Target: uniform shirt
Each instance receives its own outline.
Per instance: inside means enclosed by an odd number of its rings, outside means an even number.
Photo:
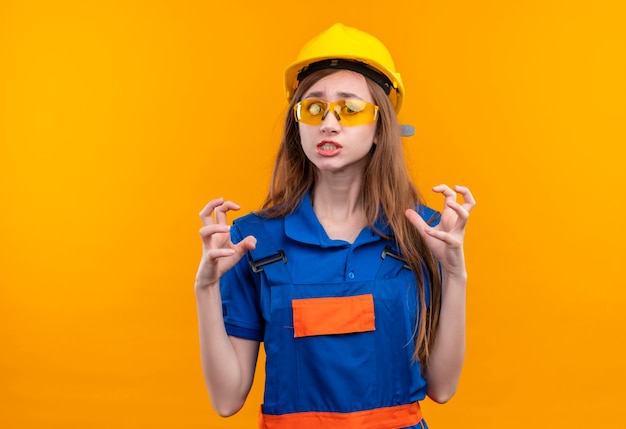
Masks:
[[[256,218],[262,221],[277,249],[287,249],[287,264],[294,280],[308,284],[331,284],[345,282],[356,282],[373,280],[380,275],[381,241],[394,248],[394,241],[384,239],[368,227],[363,228],[354,243],[329,238],[314,212],[308,193],[293,212],[284,218],[262,220],[254,215],[249,215],[245,218]],[[265,341],[265,324],[270,316],[263,285],[252,271],[247,257],[243,257],[235,267],[224,275],[220,282],[226,331],[230,335],[257,341]],[[411,317],[398,317],[398,323],[406,323],[405,329],[408,333],[407,346],[412,348],[414,325],[417,315],[417,305],[414,273],[406,269],[399,271],[395,269],[389,276],[406,278],[405,283],[413,286],[406,289],[406,299],[403,307]],[[419,375],[413,383],[410,396],[412,401],[422,400],[426,395],[426,381]],[[231,230],[232,241],[237,244],[243,237],[236,220]],[[391,235],[391,229],[380,219],[374,226],[384,234]],[[419,211],[424,218],[431,217],[435,212],[422,206]]]

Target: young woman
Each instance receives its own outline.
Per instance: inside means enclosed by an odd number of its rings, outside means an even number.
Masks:
[[[261,210],[236,220],[231,228],[226,221],[227,212],[240,209],[236,203],[216,198],[201,211],[203,252],[196,279],[201,355],[205,381],[214,407],[221,416],[233,415],[242,407],[252,384],[260,342],[264,343],[266,355],[266,388],[258,426],[266,429],[349,428],[369,429],[426,428],[418,403],[427,395],[436,402],[445,403],[455,393],[464,359],[465,337],[466,273],[463,250],[464,229],[475,200],[467,187],[439,185],[433,190],[446,198],[441,214],[422,205],[420,196],[406,171],[398,116],[405,90],[387,49],[375,37],[337,23],[304,46],[297,61],[286,70],[286,88],[290,105],[269,191]]]

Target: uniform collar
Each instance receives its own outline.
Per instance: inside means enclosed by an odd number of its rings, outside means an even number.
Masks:
[[[286,236],[296,241],[308,244],[317,245],[324,248],[329,247],[336,247],[350,245],[346,242],[341,240],[333,240],[328,237],[317,217],[313,209],[309,192],[307,192],[291,214],[287,215],[284,222]],[[367,226],[361,233],[353,245],[357,245],[377,241],[382,238]],[[387,224],[379,219],[375,224],[376,228],[384,234],[391,235],[391,229]]]

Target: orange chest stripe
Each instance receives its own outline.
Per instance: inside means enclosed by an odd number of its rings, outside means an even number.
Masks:
[[[340,334],[371,331],[375,330],[374,309],[374,302],[371,294],[357,296],[318,298],[296,299],[292,301],[294,332],[295,338],[310,336]]]

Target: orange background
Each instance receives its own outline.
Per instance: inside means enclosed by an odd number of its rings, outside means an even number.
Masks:
[[[622,0],[436,1],[281,2],[134,1],[1,1],[0,12],[0,428],[253,428],[262,393],[262,370],[244,409],[232,419],[220,419],[211,409],[199,365],[193,280],[200,252],[198,212],[208,200],[221,195],[241,203],[243,213],[258,207],[267,186],[285,106],[281,74],[305,41],[337,21],[377,34],[392,52],[406,85],[407,97],[400,119],[415,126],[416,134],[405,142],[415,180],[430,204],[439,209],[441,201],[428,190],[440,182],[470,185],[479,203],[471,219],[467,239],[469,282],[467,360],[457,396],[443,407],[425,400],[424,412],[431,428],[476,428],[567,427],[578,424],[617,429],[626,397],[625,354],[624,210],[626,122],[626,5]]]

